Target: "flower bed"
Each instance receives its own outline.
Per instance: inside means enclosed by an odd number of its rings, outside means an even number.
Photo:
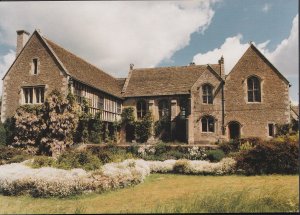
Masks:
[[[65,170],[48,167],[33,169],[25,165],[25,162],[19,163],[8,164],[0,166],[0,193],[7,195],[12,195],[29,194],[35,197],[48,197],[52,196],[63,197],[79,194],[86,192],[102,192],[106,190],[121,188],[141,183],[151,172],[164,173],[204,174],[220,175],[233,173],[235,162],[232,158],[227,158],[218,163],[210,163],[207,161],[173,160],[159,161],[149,161],[128,159],[120,163],[110,163],[106,164],[99,170],[87,172],[87,171],[80,169]]]

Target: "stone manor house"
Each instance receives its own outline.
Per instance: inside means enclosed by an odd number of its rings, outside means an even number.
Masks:
[[[216,64],[198,65],[192,63],[187,66],[148,68],[134,68],[131,63],[127,78],[115,78],[51,41],[36,31],[30,36],[28,32],[21,30],[17,32],[16,58],[3,78],[3,88],[1,122],[13,115],[18,106],[25,104],[39,104],[43,103],[48,93],[55,89],[60,90],[65,96],[70,88],[79,103],[85,97],[89,102],[90,110],[93,114],[100,110],[104,122],[111,123],[120,119],[121,110],[126,107],[134,107],[136,119],[141,119],[147,112],[151,110],[155,121],[165,118],[170,121],[173,140],[185,141],[190,144],[202,144],[242,137],[260,137],[264,139],[272,138],[276,134],[275,124],[284,124],[290,122],[289,82],[252,43],[230,72],[225,76],[223,56]]]

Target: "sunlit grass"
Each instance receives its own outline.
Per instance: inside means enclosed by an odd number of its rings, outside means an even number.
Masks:
[[[195,176],[164,174],[153,174],[148,177],[145,182],[136,186],[100,194],[90,194],[62,199],[52,198],[48,199],[34,198],[28,196],[10,197],[0,195],[0,214],[7,213],[78,213],[142,213],[193,212],[286,212],[298,210],[299,194],[299,176],[283,176],[279,175],[263,176],[253,176],[249,177],[241,176]]]

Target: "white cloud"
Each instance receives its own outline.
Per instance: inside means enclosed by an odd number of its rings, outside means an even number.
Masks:
[[[224,64],[226,73],[231,70],[238,60],[246,50],[249,46],[247,43],[242,45],[241,41],[243,35],[239,34],[236,36],[227,38],[224,43],[220,48],[217,48],[213,50],[206,53],[200,53],[194,56],[193,61],[197,64],[216,64],[222,55],[224,58],[225,63]]]
[[[1,78],[2,78],[9,68],[13,62],[15,58],[15,52],[13,50],[9,50],[9,52],[5,55],[0,57],[0,74]],[[1,82],[0,87],[0,96],[2,93],[2,81],[0,81]]]
[[[289,37],[283,40],[276,48],[273,52],[268,51],[270,50],[264,49],[262,50],[267,57],[273,62],[277,69],[287,76],[298,76],[299,74],[299,40],[298,31],[299,33],[298,24],[298,15],[293,19],[293,23],[291,31]]]
[[[262,7],[262,11],[266,13],[271,9],[271,5],[267,3],[263,5],[265,6]]]
[[[269,51],[267,47],[269,40],[262,43],[255,45],[270,61],[281,73],[289,79],[289,77],[299,77],[299,65],[298,40],[299,42],[298,33],[298,14],[293,20],[293,25],[289,37],[285,39],[278,45],[274,51]],[[193,61],[197,64],[217,63],[221,56],[223,55],[225,64],[225,72],[229,73],[233,67],[237,62],[249,46],[249,44],[241,42],[242,37],[241,33],[237,35],[232,37],[227,38],[221,47],[205,53],[199,53],[193,57]],[[291,90],[298,91],[297,86],[293,86]],[[294,100],[299,99],[295,97]]]
[[[176,51],[181,49],[189,44],[191,34],[195,32],[202,32],[208,27],[214,14],[211,6],[217,1],[202,1],[125,2],[27,2],[1,3],[0,12],[0,26],[2,37],[0,43],[8,45],[15,46],[16,36],[16,30],[24,29],[32,32],[35,28],[40,29],[45,36],[85,59],[115,76],[126,77],[130,63],[134,63],[136,67],[149,67],[154,66],[163,60],[168,60]]]
[[[289,38],[285,39],[278,45],[274,51],[270,52],[267,48],[267,46],[270,40],[264,42],[256,45],[256,46],[270,61],[280,72],[286,76],[294,76],[298,75],[298,64],[299,60],[298,47],[298,15],[293,19],[293,23]],[[241,43],[242,35],[240,34],[237,35],[232,37],[227,38],[221,47],[205,53],[199,53],[193,57],[193,61],[197,64],[217,63],[221,56],[224,55],[225,66],[225,70],[228,74],[230,71],[240,58],[249,46],[249,43]]]

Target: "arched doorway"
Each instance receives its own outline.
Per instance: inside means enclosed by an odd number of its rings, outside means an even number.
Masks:
[[[228,124],[229,132],[229,139],[236,139],[240,138],[240,133],[241,135],[240,128],[241,128],[240,123],[236,121],[233,121]]]

